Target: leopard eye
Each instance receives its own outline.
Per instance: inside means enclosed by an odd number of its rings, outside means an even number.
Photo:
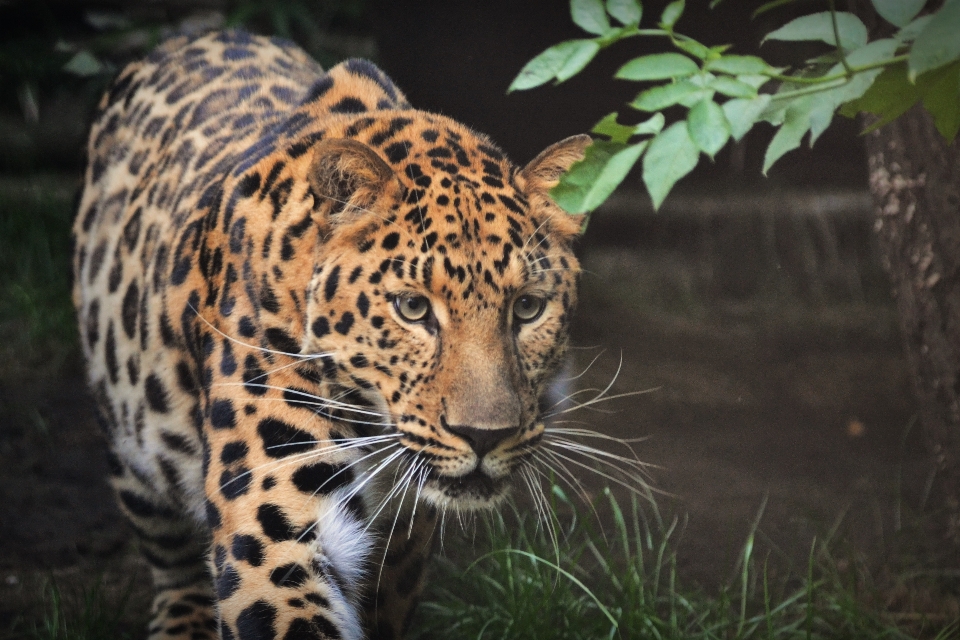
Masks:
[[[545,299],[539,296],[528,294],[516,299],[513,305],[513,313],[518,322],[525,323],[531,322],[538,318],[542,312],[545,306]]]
[[[402,318],[410,322],[417,322],[426,318],[430,310],[430,304],[425,296],[417,295],[403,295],[395,298],[394,303],[395,309]]]

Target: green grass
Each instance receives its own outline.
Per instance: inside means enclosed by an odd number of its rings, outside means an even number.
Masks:
[[[55,372],[76,352],[77,338],[74,315],[70,297],[69,233],[73,213],[72,208],[73,186],[62,180],[45,178],[0,182],[0,353],[5,361],[3,372],[20,376],[30,372]]]
[[[767,568],[768,559],[757,557],[756,521],[744,544],[732,581],[713,592],[685,585],[678,573],[675,539],[678,521],[664,522],[651,497],[632,498],[627,509],[607,490],[590,509],[577,509],[559,488],[554,486],[552,500],[556,515],[557,541],[518,512],[479,519],[480,530],[473,540],[466,534],[453,535],[457,525],[448,526],[443,542],[446,556],[464,549],[493,549],[470,561],[439,557],[411,634],[413,638],[510,639],[616,639],[723,640],[946,639],[960,636],[960,623],[945,617],[926,619],[922,615],[896,616],[870,604],[877,601],[873,586],[857,571],[841,571],[828,541],[812,541],[808,564],[800,574],[773,581]],[[133,583],[107,591],[101,578],[86,588],[75,588],[66,595],[52,579],[43,591],[42,618],[31,624],[20,623],[7,640],[102,640],[130,637],[124,611]]]
[[[142,635],[142,626],[132,635],[124,629],[126,625],[127,603],[134,583],[132,578],[128,584],[109,590],[100,576],[92,585],[64,589],[54,578],[48,579],[44,585],[41,596],[43,615],[39,620],[28,623],[21,621],[4,637],[9,640],[121,640]]]
[[[664,523],[652,499],[642,507],[635,496],[626,510],[608,491],[602,504],[593,505],[609,523],[602,532],[595,514],[576,509],[559,488],[554,487],[554,501],[567,522],[556,548],[550,536],[523,516],[490,518],[484,522],[482,535],[494,550],[467,565],[442,559],[421,608],[419,637],[590,639],[608,638],[805,640],[842,638],[899,639],[920,637],[943,639],[957,637],[958,625],[940,620],[938,626],[918,615],[910,619],[911,628],[897,628],[892,618],[866,604],[875,600],[867,585],[838,570],[828,542],[813,541],[804,573],[775,581],[768,577],[767,558],[756,558],[756,522],[742,549],[734,580],[713,593],[684,585],[678,574],[674,537],[678,522]],[[448,538],[444,546],[455,550],[461,543]]]

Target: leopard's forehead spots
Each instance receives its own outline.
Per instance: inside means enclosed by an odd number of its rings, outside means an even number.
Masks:
[[[417,280],[427,289],[444,298],[473,302],[482,307],[508,296],[533,278],[543,279],[534,267],[553,247],[517,181],[518,170],[491,141],[444,117],[414,112],[399,112],[389,118],[360,117],[343,128],[380,151],[406,189],[402,200],[394,204],[389,220],[373,226],[356,240],[361,254],[375,247],[390,253],[390,265],[381,264],[381,272],[395,274],[398,279]]]

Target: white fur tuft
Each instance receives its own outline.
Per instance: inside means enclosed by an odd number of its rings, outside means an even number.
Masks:
[[[331,594],[340,594],[340,598],[331,599],[332,611],[345,640],[359,640],[364,636],[357,608],[357,601],[366,571],[368,558],[374,542],[372,537],[364,532],[365,524],[344,510],[340,497],[335,494],[321,509],[318,515],[318,534],[316,544],[317,560],[322,564],[328,564],[343,582],[346,593],[342,593],[336,583],[329,584]]]

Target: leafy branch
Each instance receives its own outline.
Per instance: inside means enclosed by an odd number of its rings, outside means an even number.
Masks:
[[[764,40],[825,43],[834,49],[797,69],[777,68],[758,56],[729,53],[730,45],[709,46],[674,30],[685,9],[685,0],[672,1],[663,11],[655,28],[639,28],[644,11],[640,0],[570,0],[572,21],[593,37],[566,41],[553,46],[526,63],[507,91],[531,89],[551,81],[562,82],[580,73],[602,49],[636,36],[668,39],[675,51],[640,56],[624,64],[613,77],[621,80],[657,84],[641,90],[628,107],[653,115],[639,125],[622,125],[616,112],[603,117],[591,131],[599,137],[587,149],[585,158],[571,167],[551,193],[565,210],[575,213],[590,212],[604,202],[638,161],[642,161],[642,178],[657,209],[678,180],[697,167],[701,153],[712,159],[730,140],[739,141],[758,123],[767,122],[777,129],[764,157],[763,174],[786,153],[797,148],[808,133],[811,146],[829,126],[835,113],[851,117],[863,111],[880,117],[868,130],[887,124],[919,101],[932,113],[938,131],[950,142],[960,130],[960,22],[960,0],[945,0],[937,11],[920,16],[928,0],[870,0],[878,14],[897,29],[892,37],[869,40],[867,28],[854,13],[836,11],[833,0],[828,0],[828,10],[799,17],[767,34]],[[686,108],[686,116],[668,125],[664,110],[676,107]],[[754,15],[788,4],[793,0],[774,0],[760,7]]]

